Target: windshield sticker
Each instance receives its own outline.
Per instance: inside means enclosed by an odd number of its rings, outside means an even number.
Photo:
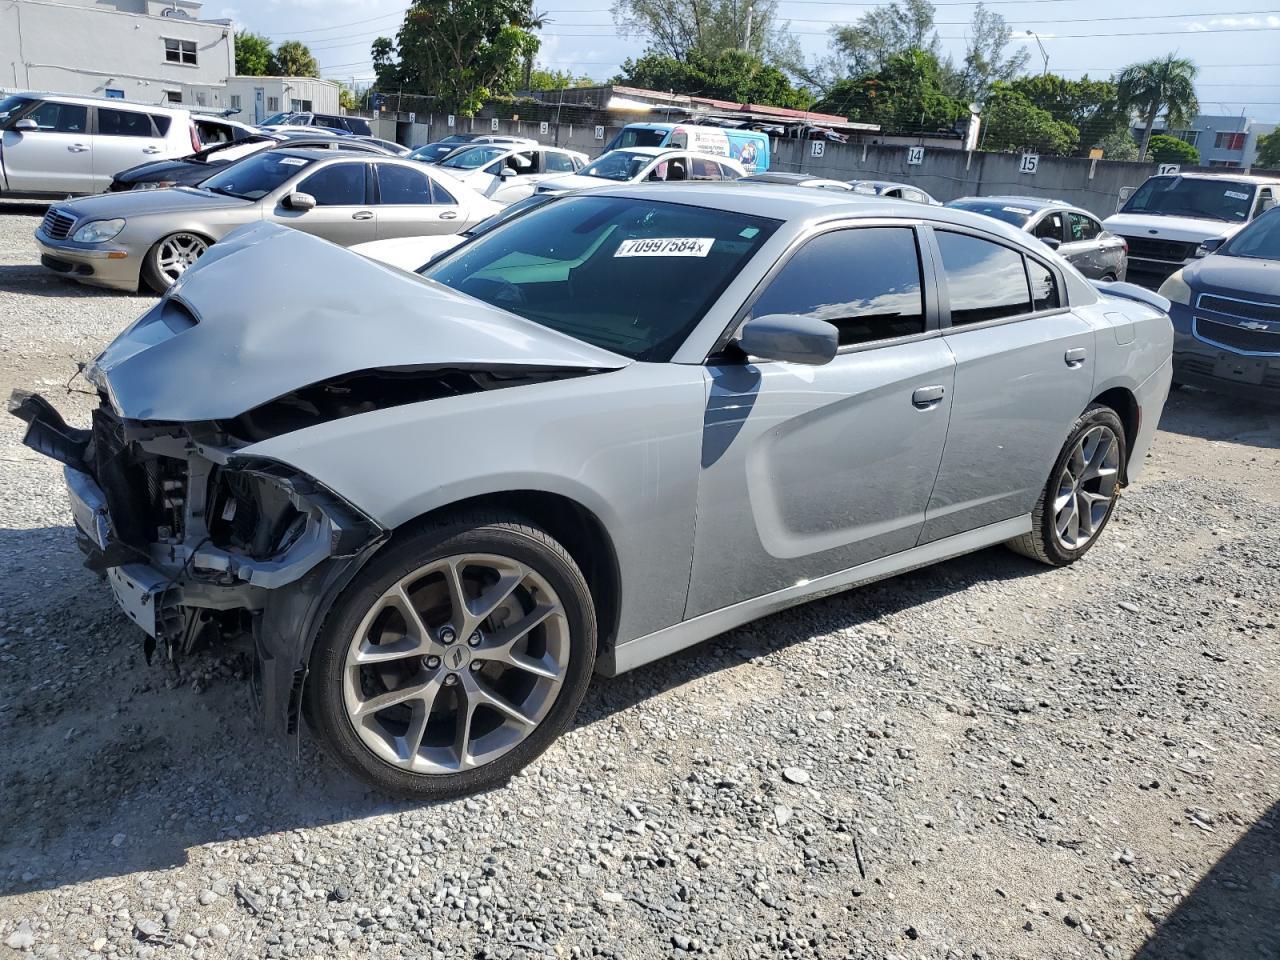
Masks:
[[[706,257],[710,252],[715,238],[646,238],[624,240],[614,253],[614,257]]]
[[[1024,208],[1012,206],[1005,206],[1001,208],[1003,211],[1028,216],[1032,214],[1032,210]]]
[[[1251,196],[1247,193],[1245,193],[1228,190],[1224,192],[1225,196],[1231,198],[1241,200],[1248,200]]]
[[[749,240],[754,238],[759,233],[759,229],[754,227],[748,227],[740,231],[739,235],[741,238]]]
[[[307,160],[303,158],[293,157],[282,157],[279,161],[280,165],[297,166],[306,166]]]

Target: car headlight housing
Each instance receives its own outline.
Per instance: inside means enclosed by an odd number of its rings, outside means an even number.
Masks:
[[[1184,279],[1182,270],[1178,270],[1166,279],[1159,289],[1158,294],[1173,302],[1188,305],[1191,301],[1191,289]]]
[[[114,218],[116,219],[92,221],[79,228],[72,237],[74,241],[87,243],[98,243],[110,240],[117,236],[125,226],[125,218]]]

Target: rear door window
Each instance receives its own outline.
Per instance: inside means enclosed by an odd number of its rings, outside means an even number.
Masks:
[[[575,167],[573,159],[570,155],[549,151],[544,153],[545,171],[559,173],[571,173],[575,172]]]
[[[324,168],[304,180],[297,189],[314,197],[318,206],[346,206],[363,205],[365,201],[365,163],[339,163]]]
[[[774,314],[796,314],[828,321],[838,328],[840,345],[861,344],[920,333],[926,330],[921,275],[921,265],[914,231],[908,227],[873,227],[839,230],[823,234],[808,242],[785,264],[753,306],[752,317]]]
[[[379,196],[381,204],[429,204],[433,203],[430,179],[426,175],[415,170],[387,164],[378,166]]]
[[[97,111],[97,134],[106,136],[139,137],[151,138],[155,135],[149,115],[132,111],[125,111],[99,107]]]
[[[26,114],[23,119],[34,119],[40,131],[66,133],[86,133],[88,110],[87,106],[46,101],[34,110]]]
[[[1074,212],[1068,214],[1070,234],[1070,240],[1074,242],[1092,240],[1096,239],[1102,232],[1101,224],[1089,216]]]
[[[1033,259],[1027,257],[1027,268],[1030,284],[1034,309],[1038,311],[1055,309],[1061,306],[1061,302],[1056,275],[1048,266]]]
[[[951,323],[953,327],[1026,314],[1032,310],[1026,273],[1021,254],[1007,247],[974,236],[936,230],[950,302]]]
[[[697,180],[721,180],[720,165],[710,160],[695,157],[691,159],[691,172],[690,179]]]
[[[1054,212],[1043,217],[1035,227],[1032,234],[1039,239],[1052,239],[1062,242],[1064,238],[1064,226],[1061,212]]]

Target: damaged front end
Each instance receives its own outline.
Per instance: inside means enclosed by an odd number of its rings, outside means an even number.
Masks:
[[[9,410],[28,424],[25,445],[62,463],[80,548],[86,555],[85,566],[106,577],[121,608],[145,632],[148,657],[158,644],[175,661],[201,642],[251,633],[257,650],[256,689],[266,722],[278,731],[296,725],[296,699],[299,627],[314,623],[324,604],[360,563],[389,534],[380,525],[312,478],[276,461],[243,454],[246,441],[216,422],[181,424],[135,421],[120,417],[105,399],[93,412],[91,429],[69,427],[51,404],[39,395],[16,391]]]

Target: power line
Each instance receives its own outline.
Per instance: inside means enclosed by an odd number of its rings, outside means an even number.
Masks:
[[[1137,15],[1110,17],[1037,19],[1018,19],[1010,21],[1010,27],[1025,24],[1058,23],[1066,22],[1079,23],[1111,22],[1129,20],[1150,20],[1173,19],[1188,17],[1258,15],[1277,15],[1280,11],[1268,11],[1251,10],[1247,11],[1215,11],[1157,15]],[[810,18],[778,17],[789,22],[812,23],[830,23],[834,25],[856,25],[856,21],[842,20],[827,18]],[[560,25],[571,27],[601,27],[616,28],[616,23],[563,23]],[[968,26],[971,21],[934,21],[934,26]]]
[[[1045,41],[1064,39],[1074,39],[1085,38],[1096,39],[1147,36],[1171,36],[1196,37],[1209,34],[1269,31],[1280,30],[1280,27],[1247,27],[1245,28],[1210,28],[1201,30],[1118,32],[1067,34],[1043,34],[1041,39]],[[563,38],[573,37],[605,39],[613,35],[608,33],[564,33],[544,31],[539,35]],[[803,36],[828,36],[827,31],[790,31],[790,35]],[[938,34],[938,40],[969,40],[968,36],[954,36]]]
[[[346,23],[317,28],[311,28],[303,30],[287,31],[265,34],[269,38],[287,38],[291,39],[302,35],[333,30],[370,23],[376,20],[389,19],[395,17],[403,17],[407,12],[407,8],[396,13],[386,14],[354,21]],[[335,38],[321,38],[325,39],[337,39]]]

